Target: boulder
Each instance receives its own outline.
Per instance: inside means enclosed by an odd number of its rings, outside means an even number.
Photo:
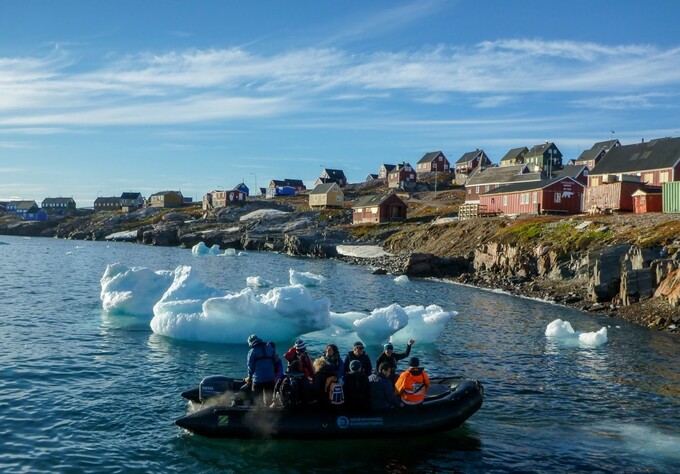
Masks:
[[[588,253],[589,269],[589,276],[588,295],[590,300],[598,302],[609,301],[620,291],[622,262],[624,257],[630,249],[631,245],[625,244],[605,248],[604,250]]]
[[[668,275],[659,285],[654,294],[655,297],[663,297],[667,299],[671,306],[675,307],[680,306],[680,269],[677,269],[668,274]]]

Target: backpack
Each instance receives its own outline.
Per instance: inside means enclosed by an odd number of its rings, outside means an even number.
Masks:
[[[335,405],[339,405],[343,404],[345,400],[343,387],[338,380],[336,376],[329,376],[326,382],[326,386],[330,404]]]
[[[284,407],[295,407],[303,405],[305,403],[304,384],[304,375],[285,375],[282,380],[280,388],[280,400]]]

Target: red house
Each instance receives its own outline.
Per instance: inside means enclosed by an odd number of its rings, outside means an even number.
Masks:
[[[416,166],[417,172],[448,172],[450,168],[450,163],[441,150],[427,153],[418,161]]]
[[[405,162],[403,162],[396,166],[388,175],[388,188],[410,189],[414,188],[417,180],[416,172],[410,164]]]
[[[650,187],[643,187],[639,189],[632,194],[633,202],[633,209],[634,213],[662,212],[663,205],[662,194],[662,188],[649,186]]]
[[[455,168],[456,184],[465,184],[465,180],[469,177],[474,170],[478,168],[483,169],[491,166],[491,161],[484,151],[477,149],[477,150],[463,154],[455,164]]]
[[[582,212],[583,198],[585,186],[567,175],[566,177],[558,177],[550,180],[516,183],[499,187],[480,196],[480,206],[486,207],[486,212],[508,214],[540,214],[549,213],[574,214]]]
[[[377,195],[365,197],[356,202],[352,207],[353,211],[353,224],[376,223],[405,220],[407,215],[407,206],[395,193],[391,192],[383,195]]]

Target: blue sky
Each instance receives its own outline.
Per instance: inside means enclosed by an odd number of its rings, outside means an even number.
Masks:
[[[596,142],[614,137],[626,144],[664,136],[680,136],[680,1],[415,1],[154,1],[0,0],[0,200],[72,196],[80,207],[90,206],[96,197],[137,190],[146,196],[164,189],[178,189],[197,200],[211,189],[231,188],[243,180],[250,186],[265,186],[271,179],[298,178],[311,186],[323,167],[343,169],[350,182],[362,181],[368,173],[376,173],[381,163],[416,162],[428,151],[442,150],[453,163],[465,152],[483,148],[495,163],[511,148],[554,141],[568,160]]]

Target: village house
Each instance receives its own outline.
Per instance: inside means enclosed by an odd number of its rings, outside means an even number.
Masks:
[[[435,172],[448,172],[450,168],[450,164],[448,160],[441,151],[427,152],[417,163],[416,170],[418,173]]]
[[[246,202],[247,196],[244,191],[234,189],[229,191],[221,190],[214,190],[204,195],[202,201],[202,210],[208,210],[217,209],[225,207],[229,205],[240,204]]]
[[[412,166],[408,163],[404,162],[396,166],[388,175],[388,187],[393,188],[407,190],[414,189],[417,181],[417,175]]]
[[[145,200],[140,192],[123,192],[120,197],[120,205],[130,210],[134,210],[142,208],[145,204]]]
[[[556,171],[561,169],[563,165],[562,160],[562,154],[554,143],[546,141],[545,143],[533,146],[526,154],[523,161],[528,165],[531,171],[543,171],[549,178],[554,175]]]
[[[586,186],[567,176],[545,180],[517,183],[501,186],[480,196],[480,206],[490,213],[496,213],[508,215],[557,213],[562,214],[574,214],[581,213],[583,208],[583,197]]]
[[[407,215],[407,205],[393,192],[388,192],[387,194],[370,196],[365,197],[357,201],[353,206],[353,224],[370,224],[405,220]]]
[[[500,186],[517,182],[538,181],[542,177],[540,172],[533,173],[529,172],[529,167],[523,164],[500,167],[493,166],[482,169],[478,167],[473,172],[468,179],[465,185],[465,202],[470,204],[479,203],[480,195],[488,192]]]
[[[366,182],[375,180],[379,179],[379,174],[374,174],[370,173],[366,176],[365,180]]]
[[[175,208],[182,207],[185,203],[184,197],[180,191],[163,191],[152,194],[149,198],[148,206],[152,207],[165,208]]]
[[[456,184],[463,185],[474,171],[478,168],[484,169],[492,165],[491,161],[484,151],[477,149],[477,150],[466,153],[461,156],[455,164],[455,180]]]
[[[330,182],[328,183],[322,183],[317,185],[309,194],[309,206],[312,208],[342,208],[344,205],[344,194],[341,188],[336,182]]]
[[[347,183],[347,180],[343,171],[341,170],[324,168],[322,173],[315,183],[315,186],[319,184],[330,183],[337,183],[341,187],[345,187]]]
[[[289,187],[293,188],[297,192],[307,190],[302,180],[296,179],[289,179],[287,178],[283,180],[271,180],[268,187],[271,189]]]
[[[120,210],[122,206],[121,203],[121,198],[116,196],[109,197],[97,197],[94,202],[94,211],[109,211]]]
[[[391,172],[395,169],[397,165],[391,164],[382,164],[379,170],[378,177],[380,179],[387,179],[388,176],[390,172]]]
[[[658,186],[644,186],[632,193],[633,203],[633,212],[637,213],[662,212],[663,206],[663,197],[662,188]]]
[[[620,146],[620,142],[617,140],[609,140],[607,141],[597,142],[588,150],[583,151],[575,161],[574,159],[574,164],[587,166],[590,171],[606,154],[612,147]]]
[[[40,209],[35,200],[17,200],[15,201],[11,201],[8,203],[7,210],[14,213],[18,216],[26,220],[37,220],[32,217],[36,216]]]
[[[43,200],[41,206],[44,209],[49,213],[54,213],[63,214],[64,211],[71,210],[75,210],[76,206],[76,203],[73,198],[69,197],[60,197],[52,198],[48,197]]]
[[[511,166],[525,163],[524,159],[527,152],[529,151],[527,147],[517,147],[519,148],[514,148],[508,151],[500,161],[500,167]]]
[[[590,172],[589,177],[585,209],[591,211],[619,210],[624,211],[634,211],[632,194],[646,186],[662,186],[666,183],[680,180],[680,138],[662,138],[636,144],[616,146],[610,149],[607,153]]]
[[[244,192],[247,198],[250,195],[248,186],[243,182],[242,182],[238,184],[233,188],[235,191],[239,191]]]

